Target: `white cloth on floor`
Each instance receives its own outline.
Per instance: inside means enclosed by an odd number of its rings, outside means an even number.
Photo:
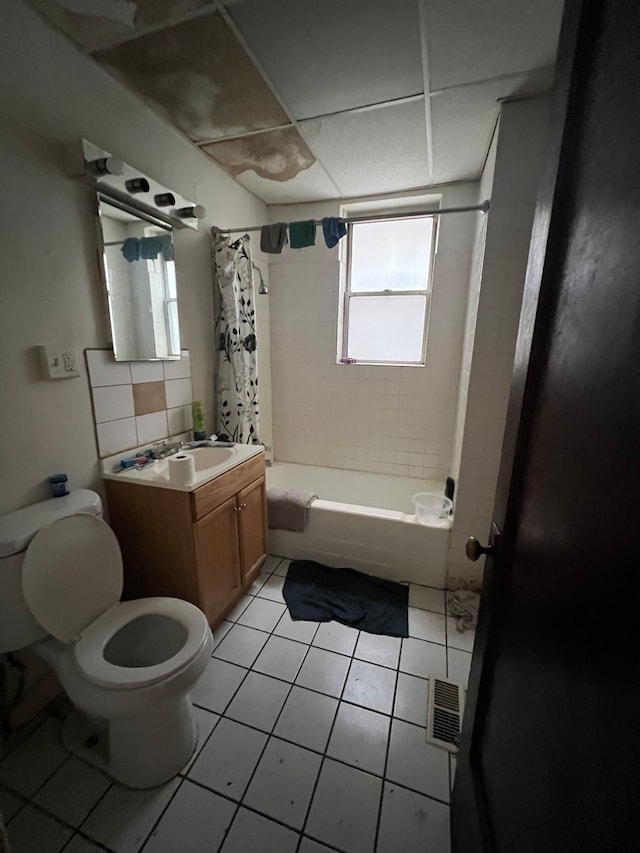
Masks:
[[[466,630],[474,630],[476,626],[479,606],[480,597],[478,593],[470,590],[459,589],[447,595],[447,613],[455,618],[457,630],[462,633]]]

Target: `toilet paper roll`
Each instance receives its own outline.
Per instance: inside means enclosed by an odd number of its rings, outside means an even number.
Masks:
[[[195,459],[193,455],[188,453],[181,453],[169,458],[169,472],[170,480],[179,485],[192,485],[195,481]]]

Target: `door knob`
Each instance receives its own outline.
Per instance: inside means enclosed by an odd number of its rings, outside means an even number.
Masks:
[[[470,537],[467,541],[465,547],[465,551],[467,558],[471,561],[476,561],[483,555],[493,555],[493,546],[483,547],[475,537]]]

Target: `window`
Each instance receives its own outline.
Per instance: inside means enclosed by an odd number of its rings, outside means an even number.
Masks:
[[[359,363],[421,365],[425,363],[426,338],[431,286],[432,263],[436,229],[434,216],[352,223],[349,227],[345,287],[344,291],[342,359],[354,359]]]

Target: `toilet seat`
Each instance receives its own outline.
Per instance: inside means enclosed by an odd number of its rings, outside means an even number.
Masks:
[[[120,602],[123,584],[123,570],[121,552],[116,536],[108,525],[95,515],[80,513],[55,520],[37,533],[26,551],[22,573],[24,599],[35,618],[52,636],[66,643],[75,642],[74,650],[76,662],[84,677],[97,685],[115,689],[140,688],[157,683],[177,673],[192,661],[207,641],[209,627],[204,613],[189,602],[167,597],[157,597]],[[104,658],[108,643],[120,631],[139,618],[159,616],[158,626],[148,620],[141,635],[148,645],[155,630],[160,644],[167,638],[161,627],[162,618],[171,620],[183,629],[184,640],[173,637],[177,649],[169,653],[165,659],[154,665],[119,665]]]
[[[75,658],[80,669],[87,678],[97,685],[116,689],[139,688],[146,687],[163,680],[178,672],[195,658],[207,640],[209,628],[205,615],[195,606],[183,600],[166,597],[153,597],[118,603],[112,607],[85,629],[75,646]],[[186,638],[180,649],[165,660],[152,666],[124,666],[109,662],[104,655],[108,643],[117,633],[138,618],[151,615],[168,617],[185,628]]]

